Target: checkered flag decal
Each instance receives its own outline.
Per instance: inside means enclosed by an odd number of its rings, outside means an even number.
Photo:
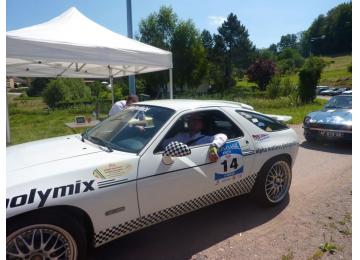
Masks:
[[[94,239],[93,241],[95,248],[110,241],[143,228],[175,217],[221,201],[230,198],[250,192],[254,184],[257,175],[254,174],[236,182],[212,192],[188,201],[187,201],[166,209],[128,221],[119,225],[111,227],[94,234]]]
[[[190,154],[191,154],[191,152],[190,148],[186,145],[180,142],[176,141],[174,141],[167,145],[164,152],[164,155],[168,156],[179,157],[186,156]]]

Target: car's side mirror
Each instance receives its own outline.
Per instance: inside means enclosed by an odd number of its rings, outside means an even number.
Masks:
[[[174,141],[170,143],[165,147],[165,151],[163,153],[163,160],[162,158],[163,163],[168,165],[169,164],[173,163],[174,159],[171,157],[181,157],[186,156],[191,154],[191,151],[189,147],[185,144],[180,142]]]

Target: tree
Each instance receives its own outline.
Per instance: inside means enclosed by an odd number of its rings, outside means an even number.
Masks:
[[[48,106],[53,107],[57,106],[61,102],[84,101],[89,101],[91,97],[91,91],[89,87],[85,85],[84,81],[81,79],[57,78],[50,81],[47,86],[43,93],[43,97],[44,101]]]
[[[289,48],[284,48],[278,55],[278,59],[277,66],[281,74],[290,73],[295,71],[300,68],[301,68],[304,63],[304,59],[301,55],[299,51],[297,49]]]
[[[177,85],[181,87],[185,85],[190,87],[194,87],[198,85],[201,81],[206,72],[206,52],[202,42],[202,39],[194,24],[191,20],[183,21],[178,24],[174,32],[171,43],[171,49],[173,54],[174,70],[174,78]]]
[[[352,2],[340,4],[332,9],[325,15],[319,15],[305,32],[303,32],[300,38],[300,47],[302,54],[307,56],[311,54],[318,55],[331,55],[345,53],[350,53],[352,50]]]
[[[46,87],[49,81],[49,79],[47,78],[36,78],[30,82],[32,83],[27,91],[27,95],[32,97],[37,96],[41,96],[43,91]]]
[[[178,18],[171,7],[163,6],[159,10],[159,12],[155,12],[151,14],[146,18],[141,20],[139,26],[139,34],[138,39],[143,42],[166,50],[171,50],[171,44],[172,38],[178,22]],[[161,71],[148,74],[138,76],[144,83],[146,92],[152,96],[158,98],[165,92],[168,80],[168,71]]]
[[[290,48],[297,49],[298,47],[297,38],[296,34],[289,34],[281,36],[280,42],[278,43],[278,47],[280,51],[285,50],[283,49]]]
[[[247,69],[247,74],[250,82],[254,82],[258,84],[260,90],[265,90],[267,85],[275,74],[275,64],[271,60],[259,59]]]
[[[226,20],[218,29],[219,36],[217,40],[221,39],[225,48],[225,62],[224,66],[225,76],[225,86],[228,90],[234,83],[233,74],[233,68],[234,64],[237,69],[246,69],[250,65],[253,58],[255,54],[255,48],[249,38],[248,30],[241,23],[238,19],[237,16],[232,13],[230,13]]]
[[[325,66],[325,62],[320,58],[312,56],[306,60],[304,65],[300,71],[299,74],[299,95],[301,102],[306,103],[313,102],[316,96],[316,86],[318,85],[319,79],[320,81],[322,71]]]

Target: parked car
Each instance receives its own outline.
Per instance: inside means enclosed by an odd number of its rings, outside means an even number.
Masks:
[[[299,142],[295,132],[279,121],[253,110],[244,104],[231,102],[184,100],[161,100],[140,102],[107,119],[83,134],[59,137],[7,147],[7,188],[6,192],[7,232],[6,245],[7,259],[27,258],[32,259],[86,259],[86,252],[90,246],[99,246],[115,239],[146,227],[232,197],[250,192],[256,200],[267,205],[275,205],[282,202],[287,195],[291,184],[292,174],[291,170],[296,158]],[[196,145],[173,142],[164,146],[164,141],[188,129],[188,118],[194,113],[201,113],[205,126],[203,135],[211,136],[220,133],[227,134],[228,140],[218,151],[219,158],[215,163],[208,160],[209,143]]]
[[[325,86],[317,86],[316,90],[316,94],[319,95],[321,92],[329,89],[329,87]]]
[[[330,88],[326,90],[320,92],[320,95],[324,95],[331,96],[339,89],[337,88]]]
[[[338,88],[338,89],[333,91],[330,95],[333,96],[342,94],[343,92],[348,90],[348,88]]]
[[[303,123],[304,133],[305,139],[310,142],[318,140],[331,140],[352,141],[352,95],[339,95],[333,97],[327,102],[322,110],[309,113],[304,119]]]
[[[352,95],[352,89],[350,89],[345,91],[341,94],[346,95]]]

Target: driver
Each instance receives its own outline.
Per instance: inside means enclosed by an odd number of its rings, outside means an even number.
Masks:
[[[219,157],[217,151],[228,139],[226,135],[222,133],[219,133],[213,136],[206,135],[201,132],[204,128],[204,121],[202,115],[199,113],[194,113],[189,116],[188,122],[188,132],[181,132],[170,138],[164,140],[163,145],[165,147],[170,143],[174,141],[181,142],[189,146],[196,145],[211,143],[208,154],[210,162],[216,162]]]

